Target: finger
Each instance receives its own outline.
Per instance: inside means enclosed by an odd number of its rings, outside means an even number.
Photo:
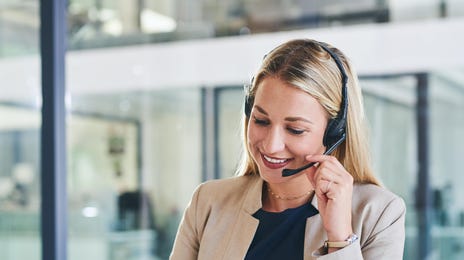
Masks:
[[[330,158],[330,155],[316,154],[312,154],[314,155],[307,155],[305,158],[306,161],[311,162],[322,162],[328,159],[329,156]]]
[[[339,174],[337,172],[338,169],[333,170],[331,167],[323,166],[321,165],[316,172],[314,178],[316,183],[320,183],[322,180],[322,184],[326,184],[326,182],[330,182],[339,183],[343,182],[343,177]]]
[[[315,192],[319,202],[322,201],[328,202],[329,201],[335,201],[339,193],[337,190],[338,189],[337,185],[333,182],[322,180],[323,181],[319,182],[317,186],[315,186]]]
[[[336,182],[341,183],[348,182],[351,178],[352,176],[346,170],[340,162],[334,157],[330,157],[319,165],[318,170],[315,174],[315,178],[316,180],[320,178],[327,180],[332,180]]]
[[[332,180],[328,181],[327,180],[327,184],[325,189],[325,193],[328,193],[330,190],[330,188],[333,182]]]
[[[333,181],[328,181],[327,184],[325,192],[325,196],[326,196],[328,200],[333,200],[334,202],[338,194],[338,188],[336,183],[335,185]]]
[[[344,168],[342,169],[337,168],[339,167],[330,167],[324,166],[326,167],[321,167],[316,177],[315,176],[316,180],[321,180],[332,181],[337,184],[341,185],[341,187],[348,187],[353,185],[353,181],[354,179],[352,175],[347,172]]]
[[[315,187],[315,191],[318,195],[322,196],[327,194],[332,188],[334,184],[334,182],[332,181],[320,179],[315,183],[317,184],[313,187]]]

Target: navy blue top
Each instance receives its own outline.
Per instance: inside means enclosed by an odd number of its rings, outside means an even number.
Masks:
[[[275,259],[287,259],[291,260],[296,259],[303,259],[304,255],[304,241],[306,222],[307,218],[312,216],[318,214],[318,210],[309,203],[307,203],[299,207],[286,210],[282,212],[268,212],[260,209],[252,215],[259,220],[259,224],[253,240],[249,248],[245,260],[251,260],[264,259],[268,260]]]

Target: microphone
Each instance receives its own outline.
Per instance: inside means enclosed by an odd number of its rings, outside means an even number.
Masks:
[[[282,172],[282,177],[288,177],[296,174],[313,166],[317,163],[316,162],[312,162],[308,164],[296,169],[283,169]],[[344,133],[341,138],[329,148],[324,153],[324,155],[327,155],[333,152],[337,146],[341,144],[346,138],[346,136]]]

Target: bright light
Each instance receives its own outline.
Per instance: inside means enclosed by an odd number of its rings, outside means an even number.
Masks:
[[[97,217],[99,213],[99,211],[97,207],[87,206],[89,207],[84,207],[82,210],[82,215],[85,217],[90,218]]]
[[[150,33],[171,32],[176,29],[177,25],[176,21],[172,18],[168,16],[155,12],[149,9],[144,9],[141,14],[141,28],[144,33]]]

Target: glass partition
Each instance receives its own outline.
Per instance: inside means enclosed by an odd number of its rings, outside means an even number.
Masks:
[[[365,112],[368,119],[369,135],[371,146],[372,159],[375,172],[383,184],[391,190],[405,199],[408,206],[414,206],[414,185],[416,181],[417,170],[416,155],[417,151],[416,114],[416,88],[417,82],[415,76],[407,76],[399,77],[372,79],[361,79],[360,81],[363,91]]]
[[[167,259],[171,249],[181,215],[190,198],[194,188],[201,182],[202,159],[201,122],[201,104],[200,89],[183,89],[157,90],[146,92],[133,92],[98,94],[72,94],[72,113],[69,117],[68,138],[69,175],[68,180],[69,212],[69,259]]]
[[[39,5],[40,1],[36,0],[2,0],[0,3],[0,57],[25,56],[32,54],[37,54],[39,51]]]
[[[167,0],[121,1],[96,0],[69,0],[70,49],[93,48],[172,41],[242,35],[315,28],[322,28],[360,24],[412,21],[450,17],[464,17],[464,4],[458,0],[437,1],[433,0],[411,1],[361,0],[347,0],[328,1],[320,0],[302,1],[288,0],[284,1],[268,0],[236,0],[232,1],[202,0],[171,1]]]
[[[461,162],[464,152],[464,81],[462,70],[449,70],[432,73],[430,77],[430,145],[430,179],[433,196],[433,215],[431,253],[439,259],[464,259],[464,190],[460,187],[464,180]]]
[[[417,259],[417,218],[415,204],[416,197],[415,195],[418,169],[417,164],[416,91],[417,81],[414,75],[396,77],[363,79],[359,80],[363,90],[365,112],[368,118],[369,134],[371,149],[374,171],[384,186],[404,199],[407,208],[406,215],[406,239],[404,259]]]
[[[40,144],[40,114],[39,110],[10,105],[0,105],[0,145],[1,149],[0,154],[0,259],[40,259],[41,246],[40,233],[40,171],[39,164]]]
[[[239,160],[241,157],[243,147],[242,134],[242,117],[244,113],[243,107],[244,97],[243,88],[234,88],[218,88],[217,91],[217,113],[216,113],[218,125],[217,129],[218,143],[218,165],[219,173],[216,175],[222,178],[230,177],[235,175]]]
[[[288,0],[284,1],[254,0],[229,1],[207,0],[191,0],[181,1],[159,0],[129,1],[119,0],[115,1],[105,0],[68,0],[69,49],[95,48],[174,41],[220,37],[314,28],[322,28],[358,24],[413,21],[446,18],[458,18],[464,16],[464,3],[459,0],[388,1],[384,0],[347,0],[328,1],[320,0],[302,1]],[[0,38],[8,40],[0,42],[0,56],[13,56],[38,53],[38,0],[3,0],[0,4]]]
[[[24,1],[2,0],[0,6],[0,148],[0,259],[24,259],[39,260],[41,256],[40,209],[40,137],[41,121],[40,108],[41,104],[40,77],[40,59],[37,55],[39,47],[39,16],[38,1]],[[19,12],[23,14],[20,19],[15,15]],[[20,55],[24,57],[14,59],[10,57]],[[25,22],[29,26],[24,26]]]

